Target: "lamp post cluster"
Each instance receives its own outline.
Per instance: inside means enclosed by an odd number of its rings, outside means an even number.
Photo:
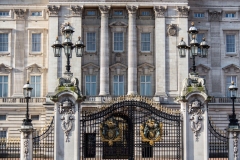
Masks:
[[[232,101],[232,115],[229,115],[229,119],[230,123],[229,124],[229,128],[237,129],[239,128],[238,119],[236,119],[235,109],[234,102],[236,98],[237,94],[237,91],[238,89],[232,80],[232,83],[229,87],[229,89]]]
[[[188,47],[186,44],[183,40],[183,38],[182,37],[181,41],[177,47],[179,51],[179,55],[181,58],[186,56],[187,51],[189,51],[189,55],[192,60],[193,58],[193,68],[192,66],[193,73],[191,74],[196,74],[196,72],[195,57],[198,56],[204,58],[206,58],[208,54],[208,50],[210,47],[205,40],[205,38],[203,38],[203,41],[199,44],[197,40],[196,40],[198,32],[198,29],[195,27],[193,22],[192,22],[191,26],[188,31],[189,35],[191,42],[190,40],[190,44]],[[200,48],[200,53],[199,51]]]
[[[32,121],[29,117],[29,100],[31,97],[32,89],[33,89],[30,85],[28,80],[27,82],[23,87],[23,93],[26,100],[27,106],[26,112],[26,116],[24,120],[23,121],[23,125],[26,126],[32,126],[31,120]]]
[[[70,23],[68,23],[67,26],[65,26],[62,32],[65,38],[64,42],[62,43],[58,40],[58,36],[56,39],[56,40],[52,46],[55,58],[56,57],[61,57],[61,51],[63,47],[64,49],[64,51],[67,58],[66,73],[71,73],[70,70],[71,66],[70,65],[70,58],[72,58],[72,51],[75,47],[76,57],[82,57],[84,48],[85,46],[81,40],[80,36],[79,38],[78,36],[78,41],[76,41],[75,46],[72,42],[72,36],[74,31],[72,27],[71,28]]]

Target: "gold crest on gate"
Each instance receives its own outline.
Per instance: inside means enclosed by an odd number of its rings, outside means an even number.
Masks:
[[[160,141],[162,139],[163,131],[163,123],[158,122],[152,117],[149,118],[149,119],[140,126],[140,133],[142,140],[142,142],[147,142],[152,146],[153,146],[155,142]]]
[[[121,141],[122,137],[122,126],[114,117],[110,117],[101,124],[100,125],[100,136],[102,141],[104,142],[108,142],[109,146],[112,146],[113,144],[113,142],[120,141]]]

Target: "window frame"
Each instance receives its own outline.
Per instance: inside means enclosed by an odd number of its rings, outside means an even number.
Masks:
[[[232,18],[236,18],[237,14],[236,16],[236,12],[225,12],[224,16],[225,14],[225,18]],[[232,16],[233,14],[235,16],[233,17]],[[230,17],[227,15],[231,15]]]
[[[5,114],[0,114],[0,117],[3,116],[5,116],[5,119],[2,119],[0,118],[0,121],[6,121],[7,119],[7,115]]]
[[[139,12],[139,16],[142,17],[151,17],[152,15],[152,10],[150,9],[140,9]],[[149,12],[149,15],[142,15],[142,12]]]
[[[34,121],[40,121],[40,115],[31,115],[31,120]],[[32,118],[36,116],[37,116],[38,116],[38,119]]]
[[[7,132],[8,134],[7,130],[0,130],[0,134],[0,138],[7,138],[8,136]],[[6,137],[2,137],[1,135],[3,134],[1,132],[5,132]]]
[[[42,80],[42,78],[43,80],[42,75],[38,74],[32,74],[29,76],[30,82],[30,84],[32,87],[33,88],[31,97],[34,98],[41,98],[42,96],[42,84],[43,86]],[[33,90],[37,87],[36,86],[32,86],[32,85],[31,81],[32,83],[31,78],[33,77],[38,77],[36,76],[40,77],[40,87],[39,96],[40,97],[36,96],[36,92],[35,91],[35,96],[33,96],[33,92],[36,90]],[[36,82],[36,78],[35,79]]]
[[[123,17],[124,15],[124,9],[113,9],[112,12],[112,16],[115,17]],[[122,15],[117,15],[113,14],[117,11],[122,11]]]
[[[9,15],[7,16],[0,16],[0,19],[12,19],[13,17],[13,11],[10,9],[1,9],[0,12],[9,12]]]
[[[33,17],[43,17],[43,11],[32,10],[31,12],[30,10],[30,16]],[[40,15],[31,15],[35,12],[38,12],[42,14]]]
[[[236,35],[234,34],[226,34],[225,41],[226,39],[226,50],[225,50],[227,54],[231,54],[236,53]],[[229,51],[228,52],[228,47],[227,36],[233,36],[234,38],[234,51],[233,52]],[[228,44],[231,45],[233,44]]]
[[[140,45],[140,51],[146,53],[152,52],[151,51],[151,32],[142,32],[140,34],[140,42],[141,40]],[[147,51],[143,51],[142,48],[142,42],[143,44],[142,39],[142,34],[147,34],[148,33],[149,35],[149,50]],[[146,42],[145,41],[145,43],[146,43]]]
[[[36,53],[42,52],[41,51],[42,42],[41,44],[42,34],[40,33],[32,33],[31,37],[32,37],[31,45],[32,43],[31,47],[32,46],[31,48],[31,52]],[[39,42],[41,43],[34,42],[36,43],[33,42],[33,36],[35,35],[40,35],[40,37]],[[38,49],[37,51],[38,47],[37,48],[36,50],[33,50],[34,45],[33,44],[39,44],[40,45],[39,50]],[[39,38],[38,36],[37,38]],[[35,39],[36,39],[36,38],[35,37]]]
[[[32,56],[38,55],[42,55],[44,51],[45,53],[46,49],[46,43],[48,42],[44,41],[46,37],[45,34],[45,30],[47,29],[43,28],[42,29],[32,28],[28,28],[28,47],[29,55],[34,55]],[[32,51],[32,34],[41,34],[41,38],[40,41],[41,45],[40,47],[40,51]]]
[[[125,94],[125,93],[124,87],[125,89],[124,85],[125,85],[124,77],[125,79],[124,75],[120,74],[116,75],[113,75],[113,96],[121,96]],[[119,88],[120,83],[122,83],[123,87],[122,85],[122,91],[123,89],[122,93],[124,94],[119,94],[120,86]],[[115,84],[117,84],[118,88],[117,92],[119,93],[115,94],[115,86],[114,88]],[[118,76],[118,81],[116,82],[114,81],[114,77],[117,76]],[[120,82],[119,81],[119,76],[122,76],[123,82]]]
[[[93,74],[95,75],[87,74],[89,75],[85,75],[85,95],[88,96],[97,96],[97,79],[97,75]],[[90,81],[91,82],[87,82],[87,76],[91,76],[89,77],[95,76],[96,80],[95,82],[93,82],[92,81],[92,77]],[[91,84],[92,84],[95,83],[96,86],[95,91],[95,95],[92,94],[92,87],[91,89],[92,85]],[[90,89],[91,93],[87,94],[87,83],[89,83],[90,85]]]
[[[153,96],[153,92],[152,94],[153,90],[152,86],[153,82],[152,84],[153,79],[152,81],[153,78],[152,75],[146,74],[145,75],[141,75],[140,76],[140,81],[139,79],[140,87],[140,95],[143,96]],[[150,84],[150,92],[149,90],[150,95],[147,95],[146,92],[146,86],[147,88],[146,84]],[[144,83],[144,89],[145,93],[143,95],[142,92],[142,86],[141,88],[142,84],[143,83]],[[146,79],[148,75],[150,77],[150,81],[148,82],[146,82]],[[145,81],[143,82],[141,81],[142,77],[143,76],[144,76]]]
[[[193,15],[194,18],[205,18],[205,13],[203,12],[194,12]],[[204,16],[199,16],[199,15],[203,15]],[[196,15],[197,15],[197,16],[196,17]]]
[[[0,76],[4,76],[8,77],[7,84],[8,85],[7,88],[7,96],[6,97],[4,96],[0,96],[1,98],[5,98],[9,97],[10,93],[9,94],[10,90],[10,84],[9,86],[10,79],[9,81],[10,76],[5,74],[0,74]],[[3,92],[2,89],[1,92]],[[1,81],[0,83],[2,83]]]
[[[113,44],[113,52],[117,52],[120,53],[124,52],[124,32],[123,31],[121,32],[113,32],[113,42],[112,40]],[[122,50],[115,50],[115,33],[122,33]],[[119,41],[118,43],[120,43]]]
[[[3,55],[10,56],[11,51],[12,47],[11,49],[12,44],[11,46],[12,40],[12,29],[0,29],[0,34],[8,34],[8,50],[6,51],[0,51],[0,55],[2,55],[5,56]]]
[[[221,50],[222,48],[222,50],[225,54],[225,56],[231,56],[229,57],[235,56],[239,56],[239,43],[238,45],[239,41],[239,31],[237,30],[223,30],[223,34],[224,38],[221,40],[223,40],[222,43],[223,45],[220,44],[220,46],[222,46]],[[227,52],[227,35],[235,35],[235,52]]]
[[[94,31],[92,32],[86,32],[86,52],[93,53],[95,53],[97,49],[97,44],[96,43],[97,39],[96,41],[96,34],[98,34]],[[88,50],[88,33],[94,33],[95,35],[95,50]]]

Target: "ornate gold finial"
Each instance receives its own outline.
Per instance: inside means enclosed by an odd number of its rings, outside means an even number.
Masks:
[[[182,36],[181,40],[182,42],[184,38]]]
[[[204,36],[202,40],[205,41],[205,37]]]
[[[191,22],[191,25],[194,26],[194,22]]]
[[[79,35],[78,38],[79,42],[81,38]]]
[[[68,22],[67,25],[70,26],[70,22]]]
[[[234,81],[232,81],[231,84],[234,85]]]

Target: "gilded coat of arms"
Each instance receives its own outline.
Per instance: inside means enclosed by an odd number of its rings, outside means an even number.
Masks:
[[[154,144],[154,142],[160,141],[162,137],[163,133],[163,123],[158,122],[152,117],[150,118],[140,126],[140,133],[142,140],[142,142],[148,142],[152,147]]]
[[[109,146],[112,146],[113,144],[113,142],[120,141],[121,141],[122,137],[122,125],[113,117],[111,117],[107,119],[101,124],[100,125],[100,132],[101,140],[104,142],[108,142]]]

